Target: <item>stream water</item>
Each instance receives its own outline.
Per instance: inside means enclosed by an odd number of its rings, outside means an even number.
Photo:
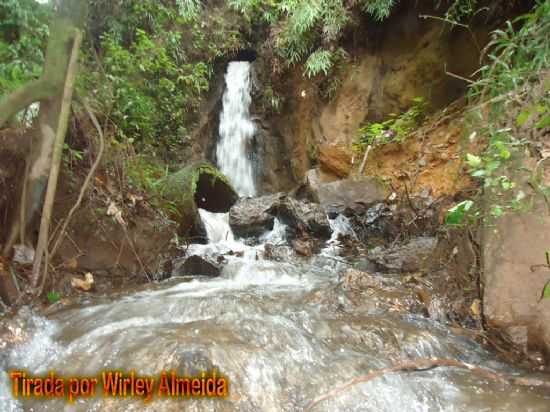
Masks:
[[[192,245],[188,253],[201,255],[223,254],[227,262],[219,278],[184,277],[109,295],[87,297],[68,305],[57,304],[43,314],[24,309],[7,326],[16,342],[0,345],[0,411],[284,411],[303,411],[311,401],[354,378],[401,360],[431,357],[456,359],[510,374],[522,374],[511,366],[501,363],[475,343],[454,333],[445,325],[422,316],[392,311],[390,307],[378,303],[376,294],[357,306],[341,286],[341,274],[349,265],[343,258],[335,258],[339,251],[338,236],[334,235],[321,254],[308,259],[295,257],[290,253],[285,261],[264,260],[266,243],[281,246],[285,241],[285,227],[280,221],[253,246],[247,245],[233,236],[226,215],[200,211],[211,242],[207,245]],[[415,372],[385,375],[369,382],[353,386],[342,393],[315,406],[314,411],[550,411],[550,395],[540,390],[507,386],[486,380],[465,371],[442,368]],[[34,375],[45,375],[52,371],[61,376],[100,376],[102,370],[135,371],[137,375],[159,377],[161,371],[174,370],[180,375],[194,375],[215,369],[229,379],[229,395],[224,399],[173,399],[154,396],[149,403],[138,397],[114,398],[100,395],[68,402],[64,399],[13,399],[8,370],[25,370]],[[240,164],[225,170],[243,194],[254,194],[253,180],[233,180],[249,178],[250,165],[242,149],[243,130],[250,132],[252,126],[246,123],[230,133],[234,138]],[[232,80],[248,77],[246,65],[231,63],[227,76],[228,90],[223,102],[233,104],[243,89]],[[351,232],[347,220],[341,217],[331,222],[334,232]],[[222,166],[232,162],[222,148],[229,134],[225,134],[220,143],[218,160]],[[223,127],[230,129],[232,120],[226,119]],[[246,112],[245,108],[233,109],[233,114]]]

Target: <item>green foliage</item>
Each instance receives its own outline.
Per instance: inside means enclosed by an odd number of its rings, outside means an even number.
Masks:
[[[0,0],[0,95],[10,92],[19,87],[28,81],[39,77],[42,71],[46,43],[49,31],[48,24],[51,12],[50,7],[36,3],[34,0]]]
[[[360,2],[363,10],[374,17],[378,20],[382,20],[386,18],[390,15],[392,9],[396,2],[395,0],[364,0]]]
[[[382,122],[375,122],[369,123],[358,130],[359,135],[355,147],[361,151],[367,146],[374,145],[384,144],[392,142],[401,142],[413,131],[417,128],[425,118],[428,105],[426,101],[421,97],[417,97],[413,101],[411,108],[405,112],[399,115],[393,115],[388,119]]]
[[[114,4],[107,0],[93,0],[91,30],[95,35],[93,48],[99,49],[99,57],[90,46],[85,61],[88,68],[81,79],[81,86],[86,94],[94,96],[92,101],[99,111],[108,114],[115,129],[115,137],[121,142],[133,144],[140,153],[147,150],[149,154],[160,154],[167,158],[172,158],[188,143],[189,131],[198,120],[199,107],[210,85],[214,64],[218,58],[244,45],[241,34],[226,15],[204,10],[206,3],[200,0],[148,0],[140,1],[122,0]]]
[[[178,65],[176,56],[171,52],[168,44],[158,42],[141,29],[136,29],[135,41],[129,48],[125,48],[113,35],[107,34],[102,37],[102,47],[104,51],[104,67],[107,78],[110,82],[103,87],[104,97],[101,101],[105,102],[110,96],[112,109],[111,116],[117,126],[117,134],[120,139],[131,139],[138,143],[155,144],[160,135],[164,137],[163,143],[168,147],[175,145],[184,138],[180,126],[185,124],[188,111],[198,107],[202,93],[208,90],[211,68],[203,62]]]
[[[478,0],[454,0],[450,7],[448,9],[446,13],[446,19],[452,22],[459,22],[463,21],[471,16],[476,13],[478,5]]]
[[[306,75],[310,78],[314,77],[322,72],[327,75],[332,68],[333,64],[333,53],[327,50],[319,49],[311,54],[308,58],[305,64],[305,71]]]
[[[458,204],[452,208],[447,211],[445,218],[445,224],[452,226],[459,226],[463,225],[467,222],[467,218],[472,209],[475,203],[469,199]]]
[[[486,193],[491,194],[492,204],[488,205],[486,217],[498,218],[510,211],[521,210],[529,206],[529,197],[524,191],[522,181],[530,180],[522,166],[522,161],[526,151],[536,152],[536,134],[541,140],[550,122],[550,87],[541,80],[542,73],[550,67],[550,1],[539,0],[531,12],[515,20],[515,24],[508,22],[503,30],[496,30],[488,47],[487,59],[488,63],[481,68],[479,80],[472,86],[469,97],[476,106],[480,101],[487,102],[488,114],[477,109],[472,112],[471,124],[474,130],[469,140],[481,140],[484,144],[484,150],[479,155],[467,154],[466,159],[471,175],[480,181]],[[544,187],[539,187],[537,181],[532,181],[532,187],[543,192]]]
[[[125,168],[129,184],[136,190],[146,194],[148,197],[153,199],[158,196],[161,190],[161,182],[168,174],[168,169],[154,160],[144,155],[138,155],[127,159],[126,160]]]
[[[52,304],[53,304],[59,301],[61,298],[60,294],[56,292],[52,291],[49,291],[46,296],[49,303]]]
[[[542,292],[541,299],[549,299],[550,297],[550,281],[548,281],[545,286]],[[546,263],[545,267],[550,269],[550,252],[547,251],[545,254],[546,258]]]
[[[229,0],[229,5],[250,20],[263,21],[269,23],[272,27],[274,52],[288,67],[305,61],[304,75],[312,77],[322,73],[327,76],[338,61],[346,55],[337,47],[337,43],[346,28],[354,24],[353,15],[355,11],[364,13],[379,21],[387,18],[396,2],[395,0],[361,0],[357,1],[335,0]]]

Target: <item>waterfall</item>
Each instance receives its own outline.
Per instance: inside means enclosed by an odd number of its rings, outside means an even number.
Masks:
[[[233,242],[235,239],[232,231],[229,225],[229,213],[215,213],[209,212],[203,209],[199,209],[199,213],[206,230],[208,239],[210,243],[229,242]]]
[[[252,139],[256,130],[255,123],[251,120],[249,110],[251,102],[251,64],[247,62],[240,62],[236,61],[229,63],[225,79],[226,83],[226,90],[223,97],[223,110],[220,117],[219,134],[220,138],[217,147],[217,160],[219,168],[230,180],[239,195],[244,196],[254,196],[256,192],[252,163],[250,157],[250,148]]]

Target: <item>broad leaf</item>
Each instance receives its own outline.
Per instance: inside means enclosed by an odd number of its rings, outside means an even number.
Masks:
[[[481,166],[482,162],[481,158],[475,155],[469,154],[469,152],[466,156],[466,158],[468,165],[472,168],[477,168]]]
[[[470,200],[466,200],[449,209],[445,217],[445,223],[448,225],[460,225],[464,222],[467,212],[471,209],[474,204],[474,202]]]

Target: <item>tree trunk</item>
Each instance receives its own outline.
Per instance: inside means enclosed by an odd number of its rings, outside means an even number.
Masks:
[[[13,246],[41,206],[52,164],[52,158],[56,133],[60,127],[66,129],[67,119],[60,119],[62,105],[63,101],[65,80],[67,76],[71,53],[77,35],[84,26],[87,10],[87,0],[57,0],[55,4],[56,14],[50,25],[50,34],[47,47],[43,74],[38,80],[31,82],[0,100],[0,127],[4,126],[13,116],[36,101],[40,102],[40,108],[37,120],[39,135],[34,139],[28,161],[29,167],[28,178],[24,181],[20,204],[20,208],[24,208],[12,226],[10,235],[3,251],[3,255],[9,255]],[[0,281],[0,288],[7,290],[9,286]],[[64,127],[60,121],[65,123]]]
[[[61,108],[54,141],[52,145],[53,152],[50,172],[42,216],[39,237],[36,250],[32,276],[32,286],[36,287],[38,282],[40,273],[42,258],[46,251],[49,234],[49,226],[55,197],[64,141],[67,129],[76,73],[78,53],[81,41],[81,35],[78,30],[75,35],[70,57],[63,93]]]

